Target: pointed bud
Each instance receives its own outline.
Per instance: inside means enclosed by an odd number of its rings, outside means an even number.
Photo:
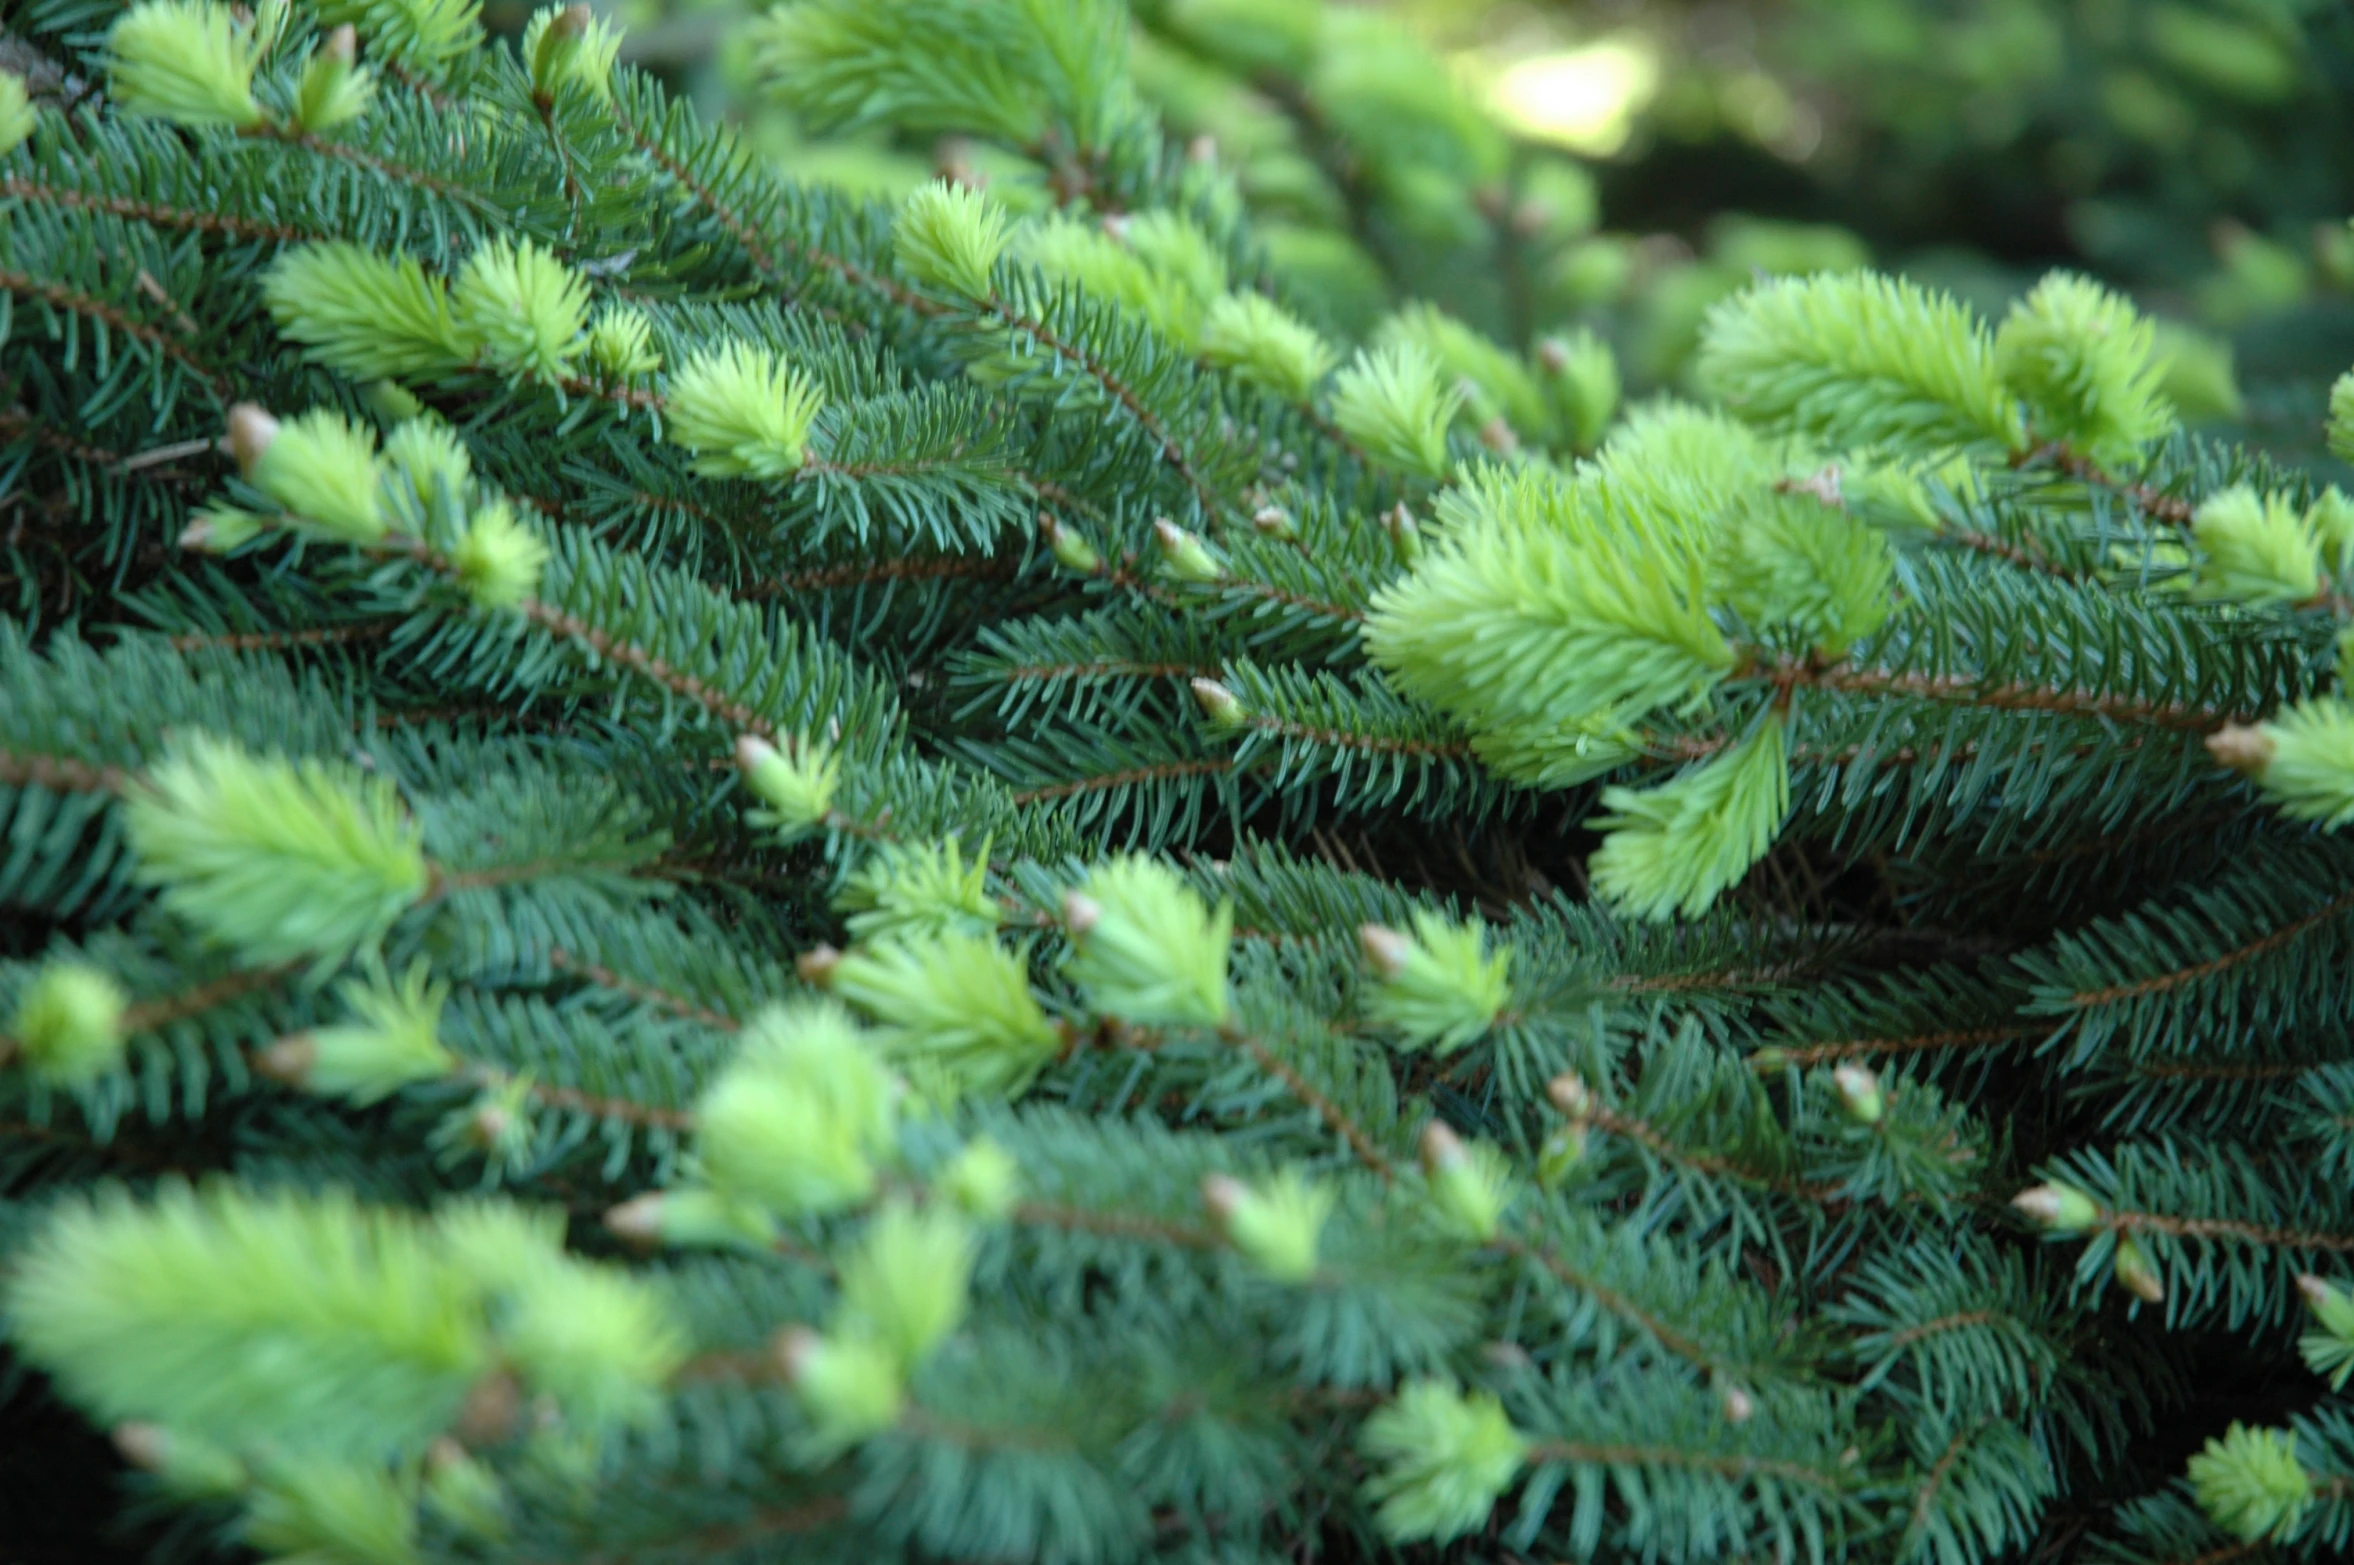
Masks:
[[[276,438],[280,428],[279,421],[257,405],[250,403],[238,403],[230,410],[227,421],[227,435],[230,453],[243,474],[250,478],[257,464]]]
[[[172,1439],[160,1425],[140,1422],[125,1422],[115,1426],[111,1434],[112,1442],[128,1464],[145,1472],[162,1472],[170,1461]]]
[[[1749,1057],[1750,1069],[1762,1075],[1773,1074],[1789,1068],[1794,1062],[1793,1057],[1789,1051],[1779,1046],[1767,1046],[1754,1051]]]
[[[2100,1208],[2088,1195],[2069,1187],[2047,1184],[2030,1188],[2014,1198],[2011,1204],[2029,1220],[2050,1232],[2069,1234],[2081,1233],[2094,1226],[2100,1219]]]
[[[1359,933],[1360,946],[1369,966],[1384,980],[1395,981],[1404,974],[1414,951],[1413,942],[1406,935],[1379,925],[1368,923],[1360,926]]]
[[[1861,1065],[1845,1064],[1833,1070],[1833,1082],[1843,1108],[1852,1119],[1863,1125],[1876,1125],[1885,1114],[1887,1098],[1875,1073]]]
[[[1198,583],[1218,582],[1222,573],[1216,561],[1198,537],[1164,517],[1154,522],[1154,539],[1166,571],[1179,580]]]
[[[2155,1304],[2163,1302],[2165,1295],[2164,1282],[2155,1262],[2130,1235],[2120,1236],[2115,1250],[2113,1263],[2115,1278],[2127,1292],[2146,1303]]]
[[[307,64],[297,90],[296,121],[305,132],[326,132],[359,117],[371,103],[375,91],[372,77],[356,69],[357,41],[355,29],[348,23],[332,30]]]
[[[655,1191],[641,1195],[608,1210],[602,1220],[606,1228],[625,1243],[634,1247],[650,1249],[660,1243],[662,1236],[662,1211],[666,1192]]]
[[[1207,1212],[1233,1247],[1273,1281],[1303,1283],[1315,1275],[1319,1235],[1335,1201],[1330,1191],[1305,1179],[1297,1169],[1287,1169],[1257,1189],[1224,1174],[1211,1174],[1202,1181],[1202,1196]]]
[[[254,1070],[263,1077],[282,1085],[299,1089],[306,1086],[317,1066],[319,1050],[315,1041],[308,1033],[297,1033],[281,1039],[258,1051],[253,1058]]]
[[[1231,731],[1247,726],[1249,715],[1238,697],[1227,687],[1218,681],[1198,677],[1190,680],[1190,688],[1212,727],[1222,731]]]
[[[788,753],[755,735],[747,734],[738,739],[735,758],[753,794],[766,806],[750,813],[754,823],[774,829],[781,840],[790,841],[817,828],[828,819],[840,765],[824,746],[808,741],[795,742]]]
[[[522,1387],[512,1374],[497,1369],[474,1384],[461,1405],[454,1427],[455,1436],[466,1446],[477,1448],[502,1443],[519,1429],[523,1408]]]
[[[1401,563],[1411,566],[1421,558],[1422,544],[1417,524],[1409,508],[1402,502],[1381,516],[1381,523]]]
[[[1422,1133],[1419,1150],[1430,1193],[1432,1209],[1446,1227],[1461,1237],[1483,1245],[1494,1238],[1511,1197],[1510,1168],[1499,1153],[1484,1144],[1466,1145],[1445,1125],[1433,1120]]]
[[[1058,564],[1075,574],[1092,575],[1099,573],[1103,565],[1102,557],[1076,530],[1062,524],[1054,518],[1041,514],[1041,526],[1051,554]]]
[[[1063,924],[1074,943],[1084,941],[1097,925],[1102,917],[1102,908],[1097,902],[1080,892],[1072,891],[1065,894],[1062,906]]]
[[[1252,527],[1263,536],[1280,541],[1294,540],[1298,535],[1291,514],[1280,506],[1268,505],[1257,510],[1252,517]]]
[[[1541,368],[1551,374],[1559,374],[1569,366],[1570,354],[1567,345],[1558,337],[1547,337],[1538,343],[1535,355]]]
[[[1725,1416],[1728,1422],[1737,1425],[1745,1423],[1754,1415],[1755,1405],[1751,1396],[1738,1385],[1728,1385],[1723,1389],[1722,1400]]]
[[[1477,436],[1486,448],[1499,455],[1509,455],[1517,451],[1520,445],[1519,437],[1505,418],[1499,414],[1482,425]]]
[[[1574,1072],[1565,1072],[1549,1080],[1547,1087],[1547,1097],[1557,1111],[1574,1122],[1590,1118],[1594,1105],[1592,1092],[1581,1076]]]
[[[2306,1274],[2297,1279],[2298,1290],[2316,1321],[2328,1335],[2343,1343],[2354,1343],[2354,1295],[2317,1276]]]
[[[831,945],[822,943],[797,957],[795,964],[796,974],[803,982],[820,989],[828,988],[843,959],[842,953]]]
[[[2275,748],[2274,742],[2263,726],[2228,723],[2205,740],[2206,748],[2219,764],[2248,776],[2261,779],[2272,760]]]
[[[967,1215],[986,1222],[1001,1221],[1011,1214],[1020,1198],[1021,1171],[1014,1159],[998,1144],[984,1137],[968,1143],[941,1174],[936,1186],[952,1204]]]
[[[1537,1168],[1539,1184],[1549,1190],[1558,1188],[1582,1162],[1587,1148],[1588,1132],[1581,1123],[1555,1128],[1540,1146]]]
[[[1829,464],[1805,478],[1784,480],[1779,487],[1786,493],[1807,495],[1815,499],[1827,508],[1842,509],[1844,505],[1841,483],[1841,470],[1837,464]]]

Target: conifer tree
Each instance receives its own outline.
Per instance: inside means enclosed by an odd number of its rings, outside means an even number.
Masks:
[[[1764,278],[1710,311],[1689,398],[1618,411],[1606,354],[1404,303],[1351,336],[1297,295],[1223,172],[1146,107],[1110,0],[792,0],[765,24],[777,78],[811,122],[956,133],[1033,159],[1033,187],[943,177],[888,203],[796,183],[617,58],[613,28],[576,5],[493,43],[467,0],[12,0],[0,94],[0,450],[15,601],[0,631],[0,1328],[28,1386],[112,1434],[166,1549],[326,1562],[993,1559],[2121,1560],[2337,1557],[2353,1528],[2353,1083],[2338,990],[2354,926],[2354,709],[2339,688],[2354,500],[2179,429],[2149,321],[2096,281],[2055,273],[1995,322],[1928,288],[1862,271]]]

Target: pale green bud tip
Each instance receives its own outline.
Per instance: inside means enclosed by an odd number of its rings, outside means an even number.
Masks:
[[[1218,581],[1222,574],[1216,560],[1197,536],[1163,517],[1154,523],[1154,540],[1167,572],[1181,581],[1208,583]]]
[[[1411,566],[1422,556],[1422,542],[1416,520],[1407,506],[1401,502],[1380,517],[1381,525],[1401,563]]]
[[[553,382],[568,376],[572,362],[582,351],[589,297],[586,280],[577,271],[531,241],[496,239],[478,247],[468,260],[451,293],[455,311],[479,342],[482,355],[490,364],[509,373]]]
[[[792,477],[806,461],[807,442],[825,399],[814,382],[771,350],[751,343],[732,341],[697,354],[672,375],[667,402],[669,439],[698,454],[694,470],[705,477],[771,481]]]
[[[921,283],[968,299],[985,300],[992,296],[991,273],[1010,241],[1004,214],[993,200],[969,186],[941,180],[917,189],[902,207],[894,232],[894,250],[902,267]]]
[[[1537,1168],[1538,1182],[1547,1189],[1557,1188],[1583,1161],[1587,1146],[1587,1132],[1583,1124],[1574,1124],[1553,1130],[1540,1146]]]
[[[245,464],[249,480],[299,521],[341,541],[364,544],[380,540],[386,531],[379,486],[374,435],[328,409],[314,409],[279,425],[265,414],[240,420],[241,407],[231,416],[231,451]]]
[[[1206,1176],[1201,1189],[1204,1207],[1233,1247],[1273,1281],[1295,1284],[1309,1280],[1315,1273],[1320,1232],[1334,1202],[1330,1192],[1305,1180],[1296,1170],[1287,1170],[1268,1185],[1257,1190],[1223,1173]]]
[[[2119,1238],[2113,1257],[2113,1272],[2120,1285],[2129,1293],[2145,1303],[2156,1304],[2163,1302],[2166,1292],[2164,1282],[2155,1262],[2130,1235]]]
[[[2274,743],[2263,726],[2229,723],[2208,737],[2205,746],[2219,764],[2254,778],[2261,779],[2274,754]]]
[[[1360,946],[1369,965],[1383,980],[1395,980],[1403,975],[1414,948],[1409,937],[1387,928],[1369,923],[1359,927]]]
[[[2284,1429],[2251,1429],[2235,1421],[2220,1440],[2210,1439],[2188,1465],[2188,1476],[2200,1507],[2221,1529],[2246,1542],[2287,1541],[2297,1532],[2313,1501],[2313,1484],[2298,1458],[2294,1433]]]
[[[1078,574],[1093,575],[1101,570],[1103,563],[1101,556],[1081,534],[1049,517],[1043,517],[1042,526],[1052,557],[1065,569]]]
[[[773,828],[788,840],[818,827],[828,819],[839,770],[837,761],[822,747],[807,741],[793,743],[786,752],[752,734],[739,739],[735,756],[752,793],[766,807],[753,813],[756,823]]]
[[[2089,1196],[2070,1187],[2046,1184],[2030,1188],[2013,1198],[2011,1205],[2029,1220],[2050,1232],[2069,1234],[2083,1233],[2100,1220],[2101,1209]]]
[[[1428,1182],[1433,1208],[1447,1226],[1460,1235],[1484,1244],[1494,1238],[1510,1198],[1509,1171],[1499,1154],[1485,1145],[1467,1146],[1449,1127],[1435,1120],[1425,1127],[1419,1146],[1420,1159]]]
[[[1218,681],[1196,677],[1189,682],[1191,691],[1212,726],[1224,731],[1239,728],[1248,724],[1249,713],[1240,700],[1231,690]]]
[[[1886,1095],[1875,1073],[1861,1065],[1845,1064],[1833,1070],[1833,1083],[1844,1111],[1859,1124],[1876,1125],[1886,1113]]]
[[[237,463],[241,473],[250,478],[280,431],[280,423],[265,410],[252,403],[238,403],[231,408],[227,421],[227,438],[231,455]]]
[[[764,1250],[775,1241],[775,1220],[759,1207],[702,1189],[672,1189],[646,1193],[607,1211],[602,1219],[606,1228],[625,1243],[643,1249],[662,1247],[701,1247]]]
[[[1573,1072],[1565,1072],[1551,1079],[1547,1086],[1548,1099],[1558,1112],[1573,1121],[1584,1121],[1591,1117],[1594,1106],[1593,1094],[1581,1076]]]
[[[536,591],[549,554],[548,546],[516,517],[508,503],[500,499],[476,509],[452,557],[459,583],[475,606],[490,610],[515,608]]]
[[[149,0],[120,16],[107,37],[114,97],[123,109],[189,126],[218,125],[250,130],[266,118],[250,89],[256,66],[256,43],[250,28],[240,27],[230,7],[207,0]]]
[[[2329,397],[2326,436],[2329,449],[2343,460],[2354,460],[2354,371],[2347,371],[2333,383]]]
[[[329,131],[355,119],[365,112],[373,97],[374,85],[371,75],[356,68],[357,36],[354,27],[346,23],[331,31],[307,64],[298,89],[296,119],[304,130],[315,133]]]
[[[29,93],[22,78],[13,72],[0,70],[0,157],[6,157],[30,137],[39,122],[32,108]]]
[[[885,1348],[868,1340],[827,1338],[803,1326],[781,1333],[776,1350],[786,1380],[813,1423],[819,1442],[826,1447],[843,1448],[887,1429],[897,1422],[905,1400],[900,1370]]]
[[[130,1421],[115,1425],[109,1436],[117,1451],[130,1466],[159,1478],[174,1495],[188,1499],[221,1499],[237,1495],[247,1487],[248,1472],[235,1457],[203,1440],[186,1438],[152,1422]]]
[[[1270,505],[1259,508],[1251,518],[1253,528],[1263,536],[1280,541],[1290,541],[1298,536],[1291,514],[1281,507]]]
[[[1099,864],[1090,871],[1085,892],[1066,896],[1062,913],[1074,947],[1065,964],[1100,1012],[1138,1024],[1216,1026],[1226,1019],[1230,1005],[1226,968],[1232,927],[1231,906],[1212,910],[1173,870],[1153,859],[1133,854]]]
[[[939,1181],[940,1191],[957,1209],[976,1219],[990,1222],[1001,1221],[1012,1213],[1020,1197],[1020,1169],[1013,1157],[993,1141],[983,1138],[970,1142],[944,1170]]]
[[[523,56],[529,61],[534,91],[542,99],[550,98],[567,82],[579,83],[601,100],[610,100],[610,80],[622,40],[622,30],[597,16],[587,4],[542,8],[526,27],[522,43]]]
[[[1727,1422],[1737,1425],[1746,1423],[1755,1413],[1754,1399],[1742,1388],[1736,1385],[1728,1385],[1723,1390],[1720,1397]]]
[[[1449,1540],[1480,1527],[1528,1458],[1529,1446],[1492,1395],[1465,1393],[1440,1381],[1415,1381],[1368,1420],[1359,1443],[1377,1470],[1367,1483],[1367,1494],[1377,1502],[1380,1528],[1394,1541]]]
[[[608,307],[599,314],[589,332],[588,351],[591,361],[613,380],[624,381],[651,374],[661,367],[661,357],[651,344],[651,321],[640,311],[626,307]]]
[[[44,967],[21,997],[11,1029],[28,1068],[41,1079],[58,1084],[79,1084],[103,1074],[119,1062],[123,1053],[128,1000],[111,975],[86,963],[59,961]]]

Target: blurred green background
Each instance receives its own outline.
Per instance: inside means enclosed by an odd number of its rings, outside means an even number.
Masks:
[[[1343,335],[1364,336],[1404,300],[1425,298],[1515,349],[1583,326],[1615,346],[1631,392],[1675,385],[1707,305],[1756,274],[1875,264],[1941,283],[1993,313],[2050,266],[2074,266],[2124,285],[2167,322],[2174,396],[2196,421],[2286,456],[2312,460],[2329,380],[2354,361],[2354,136],[2354,7],[2336,0],[1408,0],[1356,5],[1297,0],[1133,0],[1133,77],[1178,144],[1233,177],[1281,289]],[[943,171],[983,180],[1016,205],[1053,171],[1008,149],[847,129],[795,117],[792,66],[758,7],[735,0],[596,0],[629,30],[623,57],[668,78],[794,175],[887,196]],[[530,8],[493,0],[492,24],[519,30]]]

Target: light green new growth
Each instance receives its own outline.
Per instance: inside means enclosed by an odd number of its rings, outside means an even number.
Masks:
[[[651,344],[651,323],[641,311],[627,305],[607,305],[599,309],[590,325],[586,351],[591,364],[615,382],[628,382],[651,375],[661,368],[661,357]]]
[[[1418,347],[1402,344],[1363,352],[1339,372],[1332,389],[1333,420],[1345,435],[1378,461],[1432,482],[1446,478],[1449,468],[1447,432],[1465,396],[1460,388],[1444,384],[1438,365]]]
[[[390,258],[353,243],[337,241],[287,248],[264,276],[263,296],[282,334],[306,347],[310,359],[355,379],[432,377],[450,372],[471,361],[480,345],[458,317],[441,282],[428,276],[413,257]]]
[[[1003,912],[988,890],[988,843],[982,843],[969,865],[957,840],[920,845],[884,844],[849,877],[835,904],[847,914],[847,929],[860,940],[906,939],[923,940],[953,933],[988,935],[997,930]]]
[[[510,503],[498,498],[476,508],[450,557],[460,586],[476,606],[486,610],[513,609],[536,591],[550,554],[548,545],[525,523],[519,519]]]
[[[416,1509],[407,1486],[399,1476],[375,1465],[299,1452],[269,1460],[257,1475],[240,1530],[243,1541],[285,1562],[349,1562],[353,1565],[418,1565]]]
[[[22,77],[11,71],[0,70],[0,159],[8,156],[31,137],[39,122]]]
[[[1104,860],[1091,870],[1083,888],[1065,897],[1064,920],[1072,944],[1064,969],[1100,1012],[1139,1025],[1216,1026],[1226,1021],[1230,1008],[1227,968],[1233,921],[1231,904],[1213,910],[1165,864],[1137,854]]]
[[[126,822],[141,882],[161,888],[164,906],[253,963],[271,965],[308,960],[325,969],[375,945],[398,917],[424,895],[430,881],[417,827],[406,818],[391,782],[314,759],[296,762],[258,757],[208,735],[192,735],[155,767],[127,800]]]
[[[893,1149],[896,1133],[895,1089],[873,1048],[838,1004],[806,1003],[765,1009],[746,1026],[736,1058],[703,1094],[696,1105],[697,1149],[703,1174],[720,1194],[757,1203],[787,1218],[839,1210],[865,1199],[875,1188],[878,1161]]]
[[[586,346],[582,339],[588,312],[587,284],[580,274],[531,241],[493,240],[474,250],[452,289],[453,309],[479,347],[482,358],[491,368],[555,384],[570,376],[572,364]]]
[[[895,253],[901,268],[926,285],[969,300],[983,301],[993,296],[992,273],[1012,238],[1003,211],[984,193],[962,184],[940,181],[920,187],[909,196],[899,212],[893,235]]]
[[[792,740],[782,749],[749,734],[738,741],[736,758],[749,790],[762,806],[748,813],[753,823],[773,830],[782,841],[792,841],[819,827],[828,819],[840,771],[839,761],[829,747],[806,740]]]
[[[2060,442],[2100,464],[2114,465],[2132,462],[2144,446],[2175,427],[2175,413],[2161,391],[2166,365],[2157,357],[2155,328],[2125,299],[2085,277],[2055,271],[2015,305],[1995,335],[1996,364],[2005,383],[2025,401],[2030,443]]]
[[[396,425],[387,436],[378,464],[398,503],[404,506],[413,497],[416,517],[430,517],[438,504],[464,505],[472,477],[471,455],[455,430],[437,418],[419,416]]]
[[[355,37],[349,29],[338,29],[315,49],[308,60],[297,90],[295,120],[304,130],[315,134],[333,130],[361,117],[374,101],[376,84],[373,74],[355,64]]]
[[[319,0],[317,11],[324,26],[354,25],[366,40],[372,55],[390,59],[429,82],[447,82],[453,62],[472,55],[482,43],[479,0]]]
[[[1482,473],[1448,506],[1449,526],[1412,572],[1377,593],[1365,639],[1372,658],[1409,693],[1440,707],[1498,727],[1520,719],[1570,725],[1680,704],[1708,688],[1736,662],[1732,649],[1707,610],[1703,569],[1657,512],[1602,478],[1563,480],[1550,475]]]
[[[457,1062],[439,1040],[439,1023],[448,985],[434,982],[426,965],[418,962],[396,982],[382,972],[344,983],[339,990],[349,1019],[277,1047],[290,1051],[293,1083],[320,1095],[347,1097],[360,1104],[375,1102],[407,1086],[447,1075]]]
[[[1794,487],[1790,492],[1753,494],[1735,506],[1715,566],[1715,594],[1756,630],[1790,629],[1826,658],[1837,659],[1854,643],[1878,630],[1894,610],[1894,557],[1885,536],[1839,507]],[[1836,485],[1837,469],[1830,469],[1825,482]]]
[[[2298,1277],[2298,1288],[2319,1329],[2301,1334],[2299,1342],[2300,1355],[2309,1368],[2327,1377],[2332,1392],[2342,1390],[2349,1378],[2354,1378],[2354,1294],[2317,1276],[2308,1274]]]
[[[2312,599],[2322,590],[2321,565],[2316,540],[2304,518],[2283,494],[2260,494],[2241,484],[2205,500],[2193,515],[2191,532],[2201,555],[2193,587],[2198,596],[2230,602],[2292,604]]]
[[[611,102],[611,78],[623,40],[623,30],[584,4],[550,4],[535,12],[518,41],[518,56],[528,63],[535,92],[551,97],[568,84],[577,84],[602,101]]]
[[[1433,1215],[1443,1227],[1464,1239],[1483,1244],[1494,1238],[1514,1193],[1511,1161],[1497,1148],[1485,1142],[1465,1143],[1444,1125],[1434,1120],[1423,1132],[1420,1153]]]
[[[2284,1541],[2296,1534],[2314,1500],[2313,1484],[2298,1458],[2295,1437],[2287,1430],[2250,1428],[2235,1421],[2221,1439],[2210,1439],[2188,1466],[2189,1479],[2202,1509],[2227,1532],[2245,1542]]]
[[[246,130],[262,124],[267,117],[251,91],[258,53],[250,26],[239,24],[230,8],[209,0],[146,0],[119,16],[108,35],[111,90],[124,109],[190,127],[216,125]]]
[[[870,1340],[886,1351],[903,1376],[911,1371],[960,1326],[967,1308],[967,1289],[973,1258],[973,1236],[958,1213],[935,1205],[919,1209],[896,1198],[882,1205],[842,1263],[839,1301],[832,1330],[835,1336]]]
[[[1230,1244],[1270,1280],[1290,1284],[1306,1283],[1316,1273],[1320,1233],[1335,1204],[1337,1195],[1327,1186],[1307,1179],[1298,1169],[1287,1167],[1269,1180],[1253,1185],[1222,1175],[1212,1175],[1204,1184],[1204,1201]]]
[[[1904,280],[1860,272],[1768,281],[1716,306],[1709,314],[1695,371],[1702,386],[1742,417],[1774,430],[1800,434],[1835,450],[1881,446],[2015,449],[2024,438],[1984,326],[1960,303]]]
[[[1591,450],[1601,441],[1619,406],[1623,385],[1616,356],[1606,342],[1592,330],[1582,328],[1564,338],[1548,338],[1537,346],[1537,360],[1545,393],[1552,404],[1563,436],[1579,451]]]
[[[177,1432],[240,1450],[268,1446],[351,1456],[415,1451],[452,1424],[468,1392],[493,1363],[494,1343],[473,1282],[441,1253],[430,1228],[407,1213],[361,1210],[347,1195],[249,1192],[166,1183],[148,1203],[117,1189],[63,1205],[17,1263],[4,1297],[17,1343],[104,1420],[161,1419]]]
[[[1686,770],[1670,781],[1648,789],[1614,787],[1603,792],[1602,804],[1613,813],[1596,822],[1607,835],[1589,864],[1597,891],[1635,916],[1657,922],[1679,913],[1695,917],[1738,880],[1768,851],[1789,809],[1789,772],[1785,723],[1771,716],[1731,749]]]
[[[2257,729],[2263,754],[2255,774],[2264,794],[2292,819],[2313,822],[2326,831],[2335,831],[2354,820],[2354,707],[2339,698],[2309,698],[2284,709]]]
[[[1510,997],[1510,949],[1487,952],[1485,929],[1478,922],[1454,923],[1429,910],[1415,912],[1412,937],[1369,924],[1359,937],[1377,979],[1367,1004],[1368,1017],[1399,1034],[1408,1048],[1431,1048],[1444,1055],[1466,1047],[1492,1027]]]
[[[1015,1096],[1062,1050],[1063,1040],[1037,1004],[1022,959],[986,936],[949,932],[929,938],[897,938],[859,947],[842,956],[827,980],[833,992],[878,1022],[872,1041],[886,1058],[903,1067],[923,1096],[941,1105],[966,1095]]]
[[[1337,360],[1333,349],[1314,331],[1274,301],[1254,292],[1224,294],[1210,305],[1202,326],[1199,347],[1204,361],[1215,367],[1229,370],[1240,380],[1289,401],[1307,403]]]
[[[771,349],[740,340],[703,350],[671,374],[666,408],[668,439],[699,454],[693,467],[706,477],[769,480],[789,478],[803,466],[811,426],[825,399],[813,381]]]
[[[1378,1504],[1381,1530],[1394,1541],[1451,1540],[1479,1527],[1530,1456],[1530,1444],[1512,1425],[1496,1397],[1485,1393],[1466,1393],[1444,1382],[1426,1379],[1412,1382],[1367,1421],[1359,1441],[1360,1451],[1378,1468],[1366,1487]]]
[[[256,412],[247,422],[256,430],[259,451],[245,463],[248,480],[288,512],[290,521],[339,541],[365,545],[382,540],[387,528],[377,466],[375,433],[321,407],[279,424]],[[242,432],[233,411],[231,443],[239,443]]]
[[[6,1033],[24,1063],[38,1078],[53,1085],[71,1087],[89,1082],[113,1069],[123,1058],[128,999],[112,975],[83,961],[61,960],[45,963],[20,996]],[[0,1063],[6,1063],[7,1050],[0,1046]]]

